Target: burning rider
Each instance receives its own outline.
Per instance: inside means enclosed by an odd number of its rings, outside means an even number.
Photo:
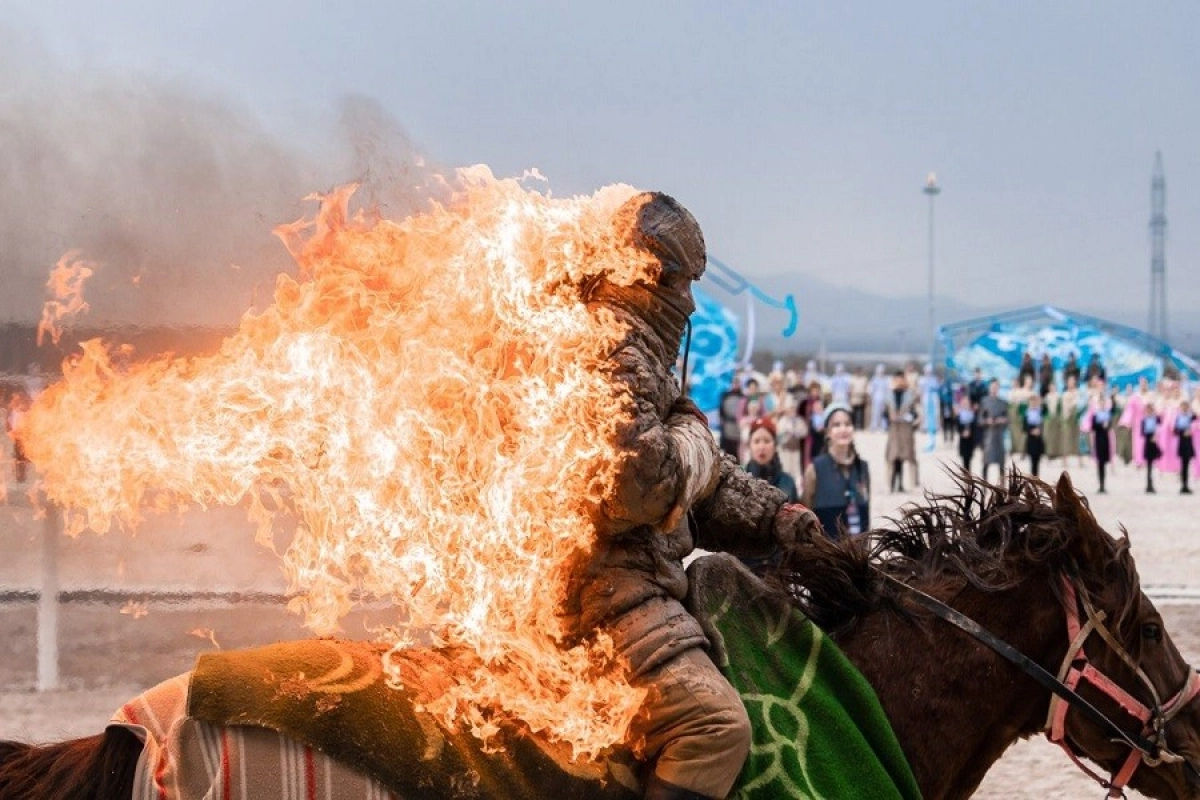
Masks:
[[[582,638],[601,628],[611,635],[621,657],[627,662],[631,684],[650,689],[631,732],[634,745],[655,764],[645,790],[645,798],[676,800],[726,797],[737,777],[750,748],[752,729],[740,698],[706,653],[708,642],[699,624],[682,605],[688,586],[682,561],[696,546],[759,558],[799,539],[819,535],[819,523],[808,509],[787,504],[783,492],[752,477],[719,450],[702,412],[683,394],[672,371],[688,318],[695,308],[690,285],[701,277],[706,261],[703,235],[689,211],[664,194],[648,193],[631,198],[617,213],[616,223],[662,263],[658,282],[621,286],[604,281],[588,285],[585,299],[592,308],[605,307],[628,325],[628,332],[612,356],[613,377],[632,393],[633,417],[619,432],[619,444],[629,453],[612,493],[594,511],[598,539],[584,561],[574,566],[568,584],[564,611],[569,631]]]

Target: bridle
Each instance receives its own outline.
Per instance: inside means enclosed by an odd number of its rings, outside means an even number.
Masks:
[[[1125,712],[1142,723],[1141,733],[1122,765],[1107,781],[1084,764],[1066,738],[1065,723],[1071,704],[1058,694],[1052,695],[1045,730],[1048,740],[1060,746],[1080,769],[1109,790],[1108,798],[1124,797],[1123,789],[1143,762],[1151,767],[1184,761],[1194,768],[1184,757],[1170,750],[1165,734],[1166,725],[1200,692],[1200,672],[1191,667],[1181,689],[1164,702],[1160,701],[1157,691],[1150,680],[1105,624],[1105,612],[1095,610],[1085,591],[1077,593],[1074,581],[1062,573],[1061,580],[1069,646],[1058,673],[1056,681],[1073,690],[1084,680],[1118,704]],[[1147,706],[1094,666],[1084,650],[1085,641],[1095,632],[1132,671],[1152,699],[1152,705]],[[1081,606],[1088,621],[1081,627],[1079,611]]]
[[[1076,591],[1076,582],[1065,573],[1060,573],[1069,646],[1057,676],[969,618],[946,604],[880,570],[881,575],[909,594],[922,607],[967,633],[1012,663],[1052,693],[1045,732],[1049,740],[1062,748],[1077,766],[1107,790],[1109,798],[1124,797],[1123,790],[1140,764],[1183,763],[1200,777],[1195,765],[1170,749],[1165,738],[1165,728],[1200,692],[1200,673],[1190,666],[1183,687],[1165,702],[1161,702],[1151,681],[1105,625],[1105,612],[1095,610],[1085,592]],[[1129,747],[1130,751],[1120,768],[1107,780],[1085,765],[1066,738],[1065,725],[1067,712],[1073,709],[1111,733],[1114,739]],[[1084,644],[1093,633],[1099,636],[1133,672],[1148,692],[1153,704],[1148,707],[1091,664],[1084,650]],[[1115,702],[1143,725],[1139,733],[1128,733],[1075,690],[1083,679]],[[1079,611],[1081,605],[1088,620],[1081,627]]]

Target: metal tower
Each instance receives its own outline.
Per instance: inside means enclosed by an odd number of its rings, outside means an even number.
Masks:
[[[1166,297],[1165,252],[1165,242],[1167,223],[1165,212],[1165,199],[1166,191],[1161,152],[1157,150],[1151,186],[1151,201],[1152,211],[1149,225],[1150,229],[1152,250],[1151,261],[1151,292],[1149,318],[1149,333],[1164,341],[1168,340]]]

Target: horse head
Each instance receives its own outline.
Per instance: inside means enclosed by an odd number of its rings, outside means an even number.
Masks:
[[[1064,473],[1054,490],[1053,503],[1064,524],[1068,538],[1066,567],[1061,580],[1061,596],[1067,624],[1062,636],[1070,642],[1057,676],[1120,728],[1125,737],[1088,717],[1059,696],[1052,700],[1045,734],[1077,761],[1083,756],[1106,770],[1111,777],[1105,780],[1085,769],[1110,787],[1110,796],[1118,797],[1124,784],[1157,799],[1200,797],[1200,688],[1200,676],[1182,657],[1167,632],[1157,609],[1141,588],[1125,530],[1119,539],[1105,532]]]

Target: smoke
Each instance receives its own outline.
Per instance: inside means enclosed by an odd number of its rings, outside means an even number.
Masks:
[[[447,189],[437,170],[418,153],[401,126],[370,98],[347,97],[321,146],[285,141],[270,133],[250,109],[240,108],[232,101],[144,74],[119,74],[110,69],[72,69],[56,63],[41,46],[0,28],[0,146],[0,311],[0,323],[34,324],[40,317],[49,270],[68,249],[99,265],[84,290],[90,309],[86,326],[230,326],[250,307],[269,301],[277,273],[294,268],[283,245],[271,234],[274,226],[312,213],[316,207],[304,197],[354,180],[363,183],[356,200],[390,217],[407,215]]]

